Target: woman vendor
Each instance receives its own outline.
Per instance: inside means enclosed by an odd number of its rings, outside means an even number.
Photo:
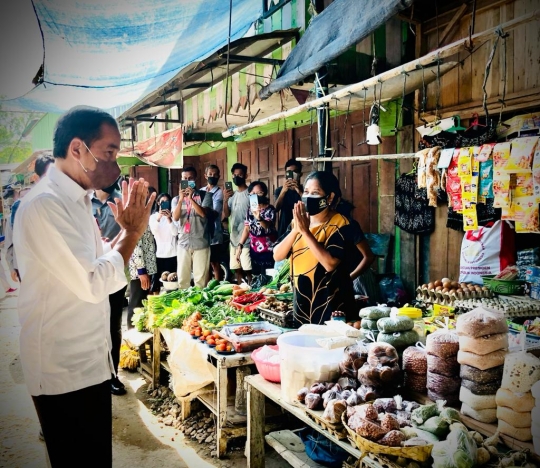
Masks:
[[[302,201],[294,205],[293,220],[288,234],[274,249],[274,260],[281,261],[290,255],[291,269],[295,296],[294,313],[297,324],[310,323],[321,324],[330,319],[333,311],[344,311],[348,320],[356,319],[358,310],[355,304],[352,281],[345,260],[347,239],[351,238],[350,223],[346,217],[334,211],[333,207],[340,192],[338,180],[332,173],[319,171],[310,173],[305,181]]]

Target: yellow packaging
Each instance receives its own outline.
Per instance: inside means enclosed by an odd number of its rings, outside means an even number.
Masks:
[[[503,173],[499,171],[494,171],[493,189],[494,195],[494,208],[505,208],[509,207],[510,203],[510,174]]]
[[[532,162],[535,148],[538,142],[539,136],[535,136],[533,137],[527,137],[514,139],[511,143],[511,149],[510,156],[503,167],[500,169],[512,173],[530,173],[531,171]]]
[[[478,218],[477,213],[476,206],[477,205],[473,204],[473,208],[469,209],[463,209],[463,221],[464,231],[469,231],[478,229]]]
[[[472,153],[472,148],[461,148],[458,160],[458,174],[460,177],[467,176],[472,176],[472,165],[471,161],[473,152]]]
[[[500,143],[495,145],[493,149],[493,153],[494,167],[495,171],[505,171],[506,166],[510,157],[510,153],[511,143],[506,141],[505,143]]]
[[[455,308],[450,306],[442,305],[438,304],[434,304],[433,307],[433,314],[435,317],[442,316],[450,317],[455,315],[454,314]]]
[[[534,196],[532,197],[516,199],[514,204],[515,208],[515,218],[516,222],[515,227],[517,233],[540,233],[540,220],[539,205]]]
[[[529,173],[529,174],[522,173],[524,174],[516,174],[516,186],[513,194],[513,198],[522,198],[534,196],[533,174]]]
[[[495,145],[494,143],[490,143],[488,144],[484,144],[481,148],[477,158],[479,162],[485,162],[491,159],[492,155],[492,150]]]
[[[473,154],[471,162],[471,166],[472,174],[478,174],[480,169],[480,161],[478,157],[481,149],[482,148],[477,146],[472,148],[472,152]]]

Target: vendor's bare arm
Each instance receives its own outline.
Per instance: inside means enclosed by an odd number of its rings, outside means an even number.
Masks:
[[[297,235],[297,232],[293,230],[283,239],[283,241],[278,244],[274,247],[273,254],[275,261],[281,261],[287,259],[288,255],[291,250]]]
[[[310,231],[305,232],[301,235],[305,236],[308,247],[311,252],[316,258],[320,264],[324,267],[326,271],[330,272],[334,270],[339,264],[341,260],[334,257],[320,244]]]
[[[357,244],[356,246],[361,253],[363,257],[361,261],[356,268],[350,275],[353,280],[355,279],[363,273],[368,269],[375,259],[375,256],[371,250],[367,241],[368,240],[364,240]]]

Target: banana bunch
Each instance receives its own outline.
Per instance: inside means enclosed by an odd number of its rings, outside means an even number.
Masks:
[[[137,349],[131,347],[124,343],[121,348],[119,366],[124,369],[132,371],[136,370],[139,364],[139,353]]]

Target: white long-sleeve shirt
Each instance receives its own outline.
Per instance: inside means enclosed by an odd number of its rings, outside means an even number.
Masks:
[[[14,242],[21,278],[18,307],[21,326],[20,353],[25,380],[31,395],[60,394],[74,391],[109,380],[113,371],[110,359],[110,317],[109,294],[116,292],[126,284],[123,257],[114,249],[104,254],[99,230],[91,210],[91,195],[53,165],[47,174],[24,198],[17,214],[14,229]]]
[[[156,253],[156,258],[169,258],[177,256],[178,225],[174,222],[169,222],[168,219],[163,215],[158,222],[158,217],[159,213],[155,213],[151,215],[149,223],[150,229],[155,239],[157,248]]]

